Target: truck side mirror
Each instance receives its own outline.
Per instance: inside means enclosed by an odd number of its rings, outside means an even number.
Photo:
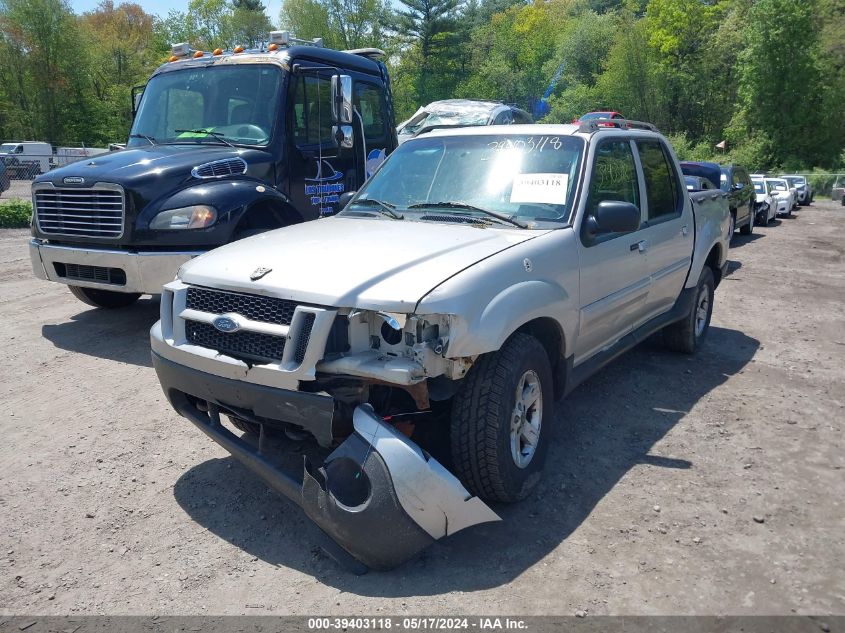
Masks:
[[[605,200],[599,203],[595,213],[587,218],[589,231],[594,235],[601,233],[628,233],[638,229],[641,222],[641,213],[639,208],[630,202]]]
[[[347,149],[354,147],[354,142],[353,129],[351,125],[337,125],[332,127],[333,138],[335,143],[338,147]]]
[[[139,105],[145,89],[147,85],[138,85],[140,86],[135,86],[131,89],[132,107],[132,112],[133,120],[137,113]]]
[[[348,75],[332,75],[331,80],[332,104],[332,113],[334,121],[338,126],[351,125],[353,121],[352,88],[352,78]]]
[[[343,210],[349,203],[356,193],[356,191],[348,191],[343,193],[339,195],[337,206],[338,210]]]

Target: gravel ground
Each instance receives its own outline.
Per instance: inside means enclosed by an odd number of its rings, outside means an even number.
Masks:
[[[845,488],[842,426],[845,419],[845,211],[829,202],[818,202],[796,215],[733,241],[730,274],[717,291],[712,327],[704,349],[694,359],[671,354],[647,342],[581,385],[559,408],[546,476],[538,494],[517,506],[498,508],[505,521],[472,528],[432,547],[420,558],[393,572],[349,576],[316,548],[318,533],[301,514],[168,408],[150,365],[147,331],[157,318],[158,302],[148,297],[129,309],[103,313],[80,304],[60,285],[35,280],[30,273],[25,231],[0,231],[0,430],[5,440],[0,446],[0,612],[7,614],[489,614],[845,614]],[[389,527],[375,538],[390,539]]]
[[[16,180],[11,180],[9,189],[1,193],[0,194],[0,201],[14,199],[20,199],[31,200],[31,191],[32,181],[26,180]]]

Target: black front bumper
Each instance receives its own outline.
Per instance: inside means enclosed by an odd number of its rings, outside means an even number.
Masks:
[[[324,418],[331,410],[322,400],[310,398],[313,394],[285,391],[221,378],[178,365],[152,352],[153,363],[165,393],[175,409],[277,491],[301,507],[330,540],[326,549],[336,560],[356,573],[363,573],[367,568],[391,569],[415,556],[438,538],[483,521],[498,520],[497,516],[478,499],[470,495],[452,475],[409,440],[391,428],[366,404],[355,408],[355,431],[329,455],[321,466],[314,465],[304,456],[302,473],[287,472],[274,464],[262,450],[263,443],[260,438],[257,447],[237,436],[221,424],[218,400],[229,404],[232,399],[252,410],[276,410],[282,401],[289,407],[300,406],[297,415],[304,417],[309,410]],[[197,399],[207,402],[208,411],[198,408]]]
[[[183,366],[168,360],[153,352],[152,357],[154,366],[166,395],[175,409],[180,410],[173,398],[180,400],[180,394],[186,394],[234,412],[243,411],[248,419],[252,417],[266,419],[271,426],[293,424],[310,432],[322,447],[330,447],[333,441],[336,406],[334,399],[325,394],[286,390],[220,377]]]

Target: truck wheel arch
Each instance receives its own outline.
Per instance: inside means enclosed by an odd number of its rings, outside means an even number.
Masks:
[[[263,198],[252,202],[245,209],[234,230],[234,235],[247,233],[252,234],[303,222],[304,218],[298,213],[294,207],[282,199]]]

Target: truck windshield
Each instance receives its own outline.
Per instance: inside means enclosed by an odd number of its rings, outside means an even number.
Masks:
[[[402,144],[364,186],[342,214],[390,217],[374,212],[374,201],[386,205],[396,214],[409,220],[454,222],[465,220],[510,226],[516,224],[533,228],[559,227],[567,222],[573,203],[584,144],[579,137],[540,134],[536,135],[471,135],[444,137],[418,137]]]
[[[228,66],[191,68],[163,73],[154,77],[147,85],[131,131],[127,147],[135,147],[153,143],[207,143],[222,144],[226,141],[232,144],[265,146],[269,143],[277,113],[282,75],[280,69],[270,65],[237,64]]]

